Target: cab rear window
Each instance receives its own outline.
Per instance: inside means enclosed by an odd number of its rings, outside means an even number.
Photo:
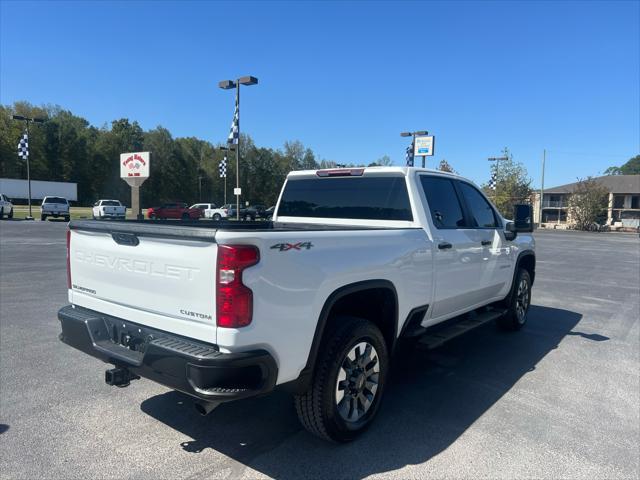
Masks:
[[[48,203],[63,204],[67,204],[67,200],[65,198],[59,197],[48,197],[44,199],[44,203],[46,204]]]
[[[390,220],[409,221],[413,220],[407,188],[404,177],[343,177],[339,178],[303,179],[289,179],[286,184],[278,211],[278,216],[297,217],[334,218],[372,220]]]

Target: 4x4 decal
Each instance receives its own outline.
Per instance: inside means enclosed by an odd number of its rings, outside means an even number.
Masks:
[[[312,242],[300,242],[295,244],[287,243],[282,243],[276,244],[270,247],[272,249],[276,249],[282,252],[292,250],[299,250],[306,249],[308,250],[313,247]]]

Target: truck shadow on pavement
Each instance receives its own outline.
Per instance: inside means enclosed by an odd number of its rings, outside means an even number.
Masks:
[[[362,437],[350,444],[336,445],[317,439],[303,430],[297,420],[290,395],[280,392],[265,396],[222,405],[205,418],[195,412],[191,398],[177,392],[170,392],[150,398],[141,404],[142,411],[192,439],[175,447],[198,454],[210,448],[225,455],[226,459],[216,454],[216,461],[193,476],[199,478],[223,474],[228,478],[256,474],[245,469],[249,468],[275,478],[321,477],[326,478],[360,478],[424,462],[446,449],[521,379],[529,372],[570,333],[583,316],[575,312],[540,306],[531,306],[528,323],[522,331],[515,333],[499,332],[493,324],[485,325],[433,351],[414,349],[394,366],[392,380],[385,394],[385,400],[374,424]],[[580,335],[587,341],[591,341],[588,335]]]

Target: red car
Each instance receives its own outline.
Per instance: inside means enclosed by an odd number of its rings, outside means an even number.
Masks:
[[[167,219],[198,220],[201,216],[201,211],[196,208],[188,208],[187,203],[177,202],[172,203],[166,203],[159,207],[153,207],[148,209],[147,215],[149,219]]]

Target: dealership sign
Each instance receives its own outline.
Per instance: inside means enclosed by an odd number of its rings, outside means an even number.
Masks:
[[[434,156],[434,136],[420,135],[415,137],[415,143],[414,156]]]
[[[150,156],[150,152],[135,152],[133,153],[124,153],[120,155],[120,168],[121,178],[127,182],[130,186],[140,186],[149,176]]]

